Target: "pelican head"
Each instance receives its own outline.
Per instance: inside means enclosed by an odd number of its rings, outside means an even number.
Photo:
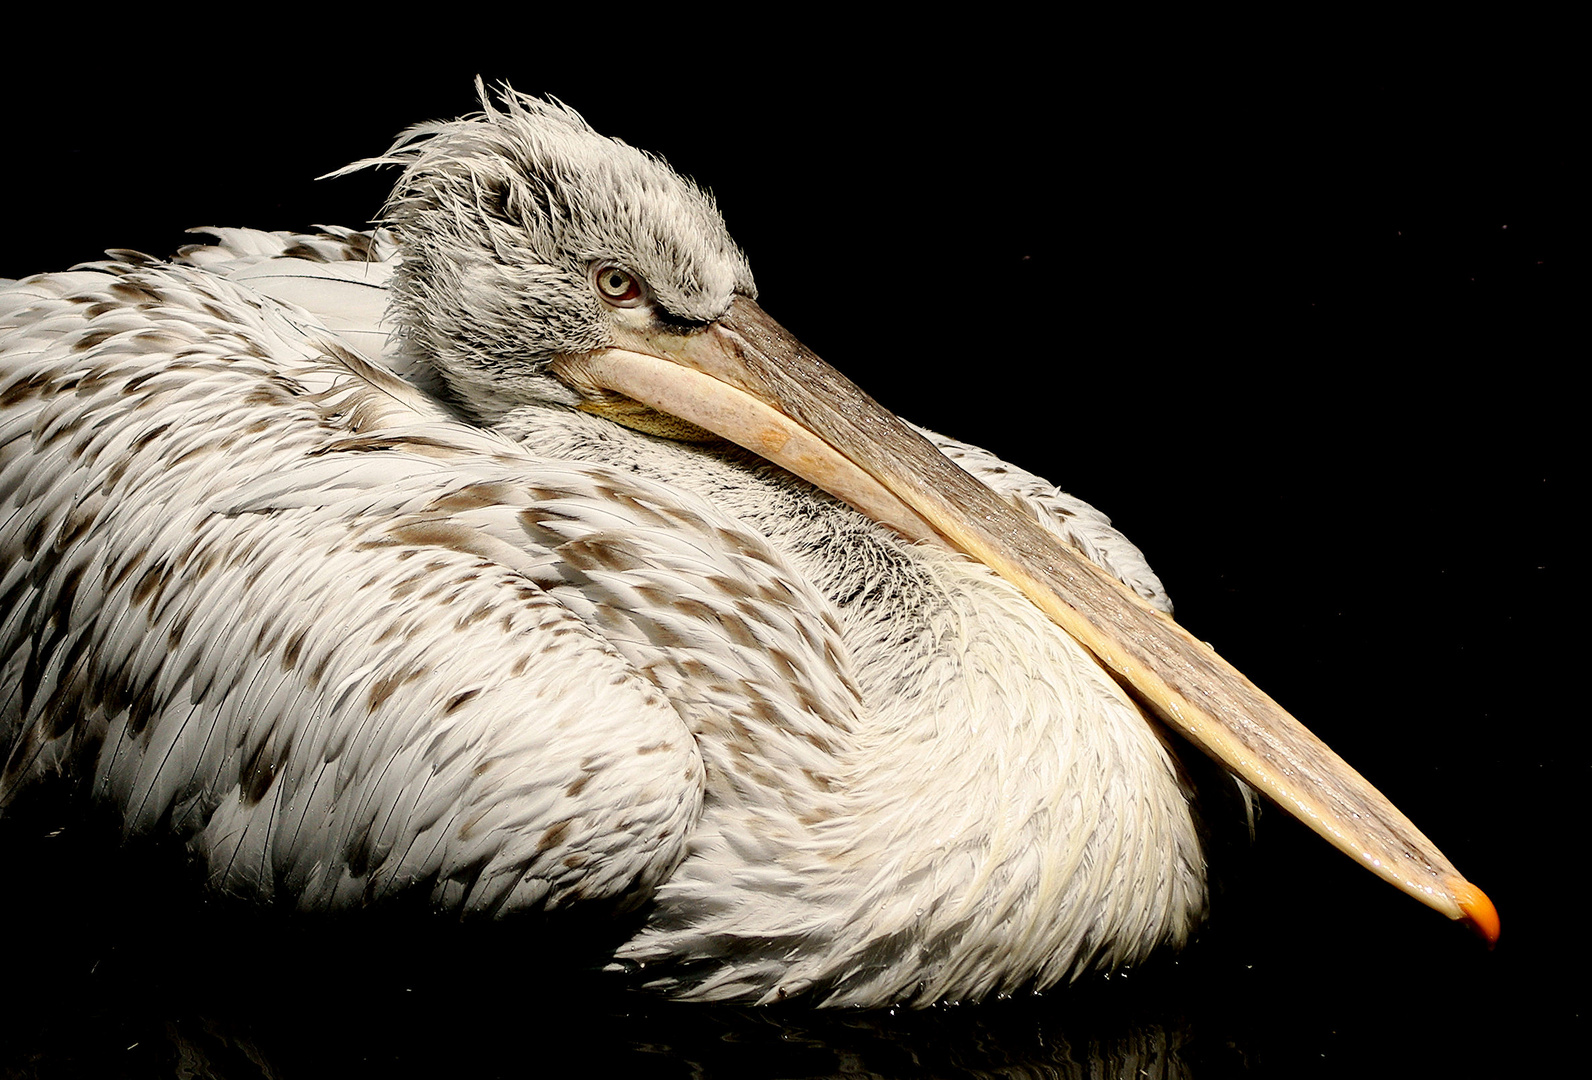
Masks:
[[[473,120],[422,125],[409,129],[384,156],[365,163],[401,163],[405,168],[386,209],[386,220],[403,242],[404,257],[394,280],[394,302],[401,332],[419,357],[433,366],[462,404],[484,420],[528,401],[578,405],[584,398],[548,371],[555,357],[588,354],[664,328],[686,333],[724,318],[736,296],[755,299],[757,292],[746,258],[730,236],[713,199],[658,159],[594,131],[578,114],[559,103],[505,92],[498,111],[482,91],[483,114]]]

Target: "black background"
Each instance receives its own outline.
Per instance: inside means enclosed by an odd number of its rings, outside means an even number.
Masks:
[[[1353,26],[1343,49],[1281,27],[1066,28],[1031,46],[1029,25],[947,27],[860,41],[840,27],[792,27],[744,41],[711,26],[629,24],[616,16],[571,30],[501,25],[520,58],[419,59],[416,48],[301,40],[276,27],[249,41],[184,38],[166,54],[78,53],[4,75],[11,111],[2,192],[12,220],[0,276],[60,269],[116,246],[169,254],[192,225],[360,225],[375,214],[389,176],[314,177],[383,147],[407,123],[471,110],[474,73],[564,98],[601,130],[658,153],[714,191],[757,276],[764,308],[906,418],[988,447],[1102,507],[1143,548],[1170,588],[1181,620],[1295,712],[1400,805],[1499,906],[1505,932],[1494,952],[1359,870],[1278,812],[1263,813],[1257,842],[1229,873],[1207,933],[1181,958],[1034,1000],[912,1014],[846,1016],[669,1007],[545,989],[534,953],[515,953],[501,982],[380,984],[316,951],[263,953],[221,940],[193,976],[139,973],[159,946],[126,920],[121,888],[77,864],[94,897],[63,901],[75,925],[24,901],[17,964],[47,989],[42,1006],[0,1020],[0,1059],[20,1075],[166,1075],[175,1056],[228,1076],[420,1070],[511,1076],[582,1058],[645,1075],[821,1075],[847,1067],[883,1075],[1037,1075],[1096,1054],[1108,1074],[1146,1052],[1152,1075],[1359,1075],[1374,1062],[1480,1077],[1576,1066],[1587,1024],[1579,828],[1589,767],[1579,655],[1581,583],[1570,562],[1569,502],[1584,486],[1579,434],[1584,335],[1571,336],[1571,280],[1585,282],[1583,174],[1572,167],[1574,86],[1551,50],[1554,27],[1490,29],[1464,44]],[[38,892],[36,847],[15,840],[0,877],[12,897]]]

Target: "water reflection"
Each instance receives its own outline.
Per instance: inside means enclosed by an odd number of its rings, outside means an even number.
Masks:
[[[567,1076],[804,1078],[835,1077],[1084,1078],[1125,1076],[1161,1080],[1194,1076],[1185,1027],[1084,1016],[1065,1023],[1057,1016],[1062,1002],[1010,1003],[909,1013],[825,1013],[673,1006],[580,988],[551,998],[502,996],[501,988],[470,984],[386,994],[350,984],[340,992],[323,971],[323,984],[290,1001],[240,994],[145,990],[119,1002],[79,998],[32,1012],[40,1027],[8,1048],[8,1076],[271,1078],[335,1075],[514,1077]]]

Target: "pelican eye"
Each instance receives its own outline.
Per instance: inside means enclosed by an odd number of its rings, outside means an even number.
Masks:
[[[610,264],[597,267],[593,273],[593,282],[601,298],[611,305],[626,307],[639,305],[645,298],[645,289],[640,278],[618,266]]]

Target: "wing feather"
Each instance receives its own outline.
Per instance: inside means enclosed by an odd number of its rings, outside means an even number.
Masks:
[[[121,812],[129,833],[176,830],[222,890],[314,908],[369,902],[419,887],[440,905],[482,912],[643,897],[678,864],[702,801],[703,764],[686,723],[657,686],[525,570],[557,564],[493,497],[529,506],[531,459],[511,443],[449,421],[436,403],[354,352],[309,317],[202,270],[138,262],[25,281],[0,294],[0,592],[8,601],[0,632],[0,806],[38,777],[67,772]],[[462,512],[501,519],[492,530],[459,523]]]

